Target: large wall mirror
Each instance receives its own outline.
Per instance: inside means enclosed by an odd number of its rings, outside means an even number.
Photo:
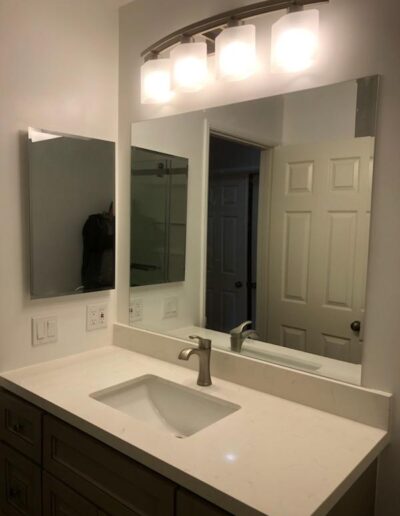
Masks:
[[[115,142],[62,134],[30,128],[28,134],[30,221],[30,256],[31,270],[30,281],[32,298],[41,298],[82,293],[115,288],[115,222],[114,209],[115,187]]]
[[[260,360],[264,360],[355,383],[360,383],[364,323],[378,86],[378,76],[372,76],[325,87],[132,124],[132,146],[186,158],[188,165],[185,280],[165,285],[144,285],[132,288],[130,297],[131,323],[136,326],[186,339],[193,333],[210,337],[214,347]],[[155,200],[147,208],[156,216],[159,206]],[[133,239],[132,256],[137,253]]]

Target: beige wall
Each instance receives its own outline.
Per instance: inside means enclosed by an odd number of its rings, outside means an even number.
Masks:
[[[395,392],[395,428],[393,442],[381,460],[379,483],[378,516],[397,516],[400,512],[400,492],[397,488],[397,473],[400,467],[400,348],[399,344],[400,320],[398,313],[400,290],[400,241],[398,231],[400,216],[400,152],[399,137],[400,97],[399,93],[400,75],[400,33],[398,26],[400,11],[398,0],[333,0],[328,4],[320,4],[322,40],[320,61],[311,71],[298,77],[262,76],[257,80],[249,80],[223,87],[218,84],[211,86],[206,92],[180,98],[170,107],[157,107],[141,106],[139,99],[139,83],[140,51],[160,37],[186,24],[226,9],[252,2],[228,0],[137,0],[121,10],[120,41],[120,108],[119,133],[120,213],[126,216],[121,220],[120,243],[129,236],[129,190],[125,189],[129,174],[129,160],[130,126],[131,121],[160,116],[307,88],[374,74],[382,74],[382,82],[376,153],[376,171],[374,179],[373,209],[365,339],[363,378],[364,385]],[[119,288],[118,311],[120,321],[126,321],[129,292],[128,269],[128,245],[121,245],[124,252],[120,257],[118,278]],[[267,37],[269,30],[268,22],[259,29],[259,40]],[[267,20],[275,19],[272,14]]]
[[[86,303],[108,302],[111,323],[115,317],[115,295],[109,293],[80,295],[46,300],[31,301],[29,294],[28,200],[26,165],[26,132],[28,126],[111,140],[116,140],[117,119],[118,15],[115,0],[0,0],[0,202],[1,210],[0,239],[0,370],[5,370],[82,351],[109,343],[111,339],[111,329],[85,333]],[[58,315],[59,333],[58,343],[35,348],[31,348],[31,316],[38,315]]]

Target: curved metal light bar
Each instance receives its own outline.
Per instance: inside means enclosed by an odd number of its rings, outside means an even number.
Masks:
[[[221,29],[233,20],[242,20],[270,12],[286,9],[293,9],[300,8],[306,5],[328,2],[330,0],[265,0],[260,2],[227,11],[202,20],[182,28],[164,37],[144,50],[140,55],[146,60],[153,58],[164,51],[181,42],[182,36],[191,37],[208,33],[217,29]],[[212,42],[220,31],[216,30],[214,37],[209,38]]]

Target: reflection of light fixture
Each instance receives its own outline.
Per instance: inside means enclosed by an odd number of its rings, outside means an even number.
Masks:
[[[315,8],[310,10],[300,10],[290,11],[272,26],[271,63],[272,71],[277,72],[298,72],[306,69],[313,65],[315,60],[318,47],[319,13]]]
[[[287,9],[288,13],[272,25],[271,58],[271,68],[273,72],[295,73],[307,69],[315,63],[318,47],[319,13],[316,9],[304,10],[304,6],[321,2],[329,2],[329,0],[263,0],[209,17],[180,29],[164,37],[140,53],[146,62],[142,67],[142,103],[155,102],[167,102],[171,97],[171,89],[178,92],[195,92],[200,90],[206,85],[208,78],[207,51],[213,54],[215,46],[217,78],[228,81],[235,81],[244,79],[255,73],[257,66],[256,43],[256,30],[254,25],[244,24],[243,20],[279,10]],[[170,57],[171,71],[168,68],[169,59],[148,60],[171,49]]]
[[[141,104],[162,103],[168,102],[171,98],[171,83],[170,60],[158,58],[156,56],[152,56],[149,60],[144,63],[141,68]]]
[[[241,25],[236,23],[229,26],[220,33],[216,39],[216,52],[217,74],[221,79],[230,80],[240,80],[249,76],[255,71],[256,57],[256,33],[254,25]]]
[[[195,42],[190,39],[184,38],[178,46],[172,50],[170,54],[172,66],[173,87],[178,91],[185,92],[191,92],[198,91],[204,87],[207,79],[207,46],[205,42]]]

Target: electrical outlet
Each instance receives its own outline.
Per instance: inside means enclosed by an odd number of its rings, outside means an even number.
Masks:
[[[36,346],[53,343],[57,342],[58,338],[58,332],[57,317],[53,316],[49,316],[43,317],[32,318],[32,346],[36,347]]]
[[[107,305],[103,304],[99,304],[97,305],[87,305],[86,320],[86,327],[87,331],[91,331],[99,329],[106,328],[107,326]]]
[[[178,299],[175,295],[174,297],[165,298],[164,300],[163,311],[163,318],[165,319],[170,318],[174,318],[178,316]]]
[[[108,320],[107,313],[107,305],[98,305],[98,326],[97,326],[99,329],[108,327],[107,326],[107,318]]]
[[[130,324],[144,320],[143,319],[143,299],[133,299],[131,303],[129,313],[129,320]]]

